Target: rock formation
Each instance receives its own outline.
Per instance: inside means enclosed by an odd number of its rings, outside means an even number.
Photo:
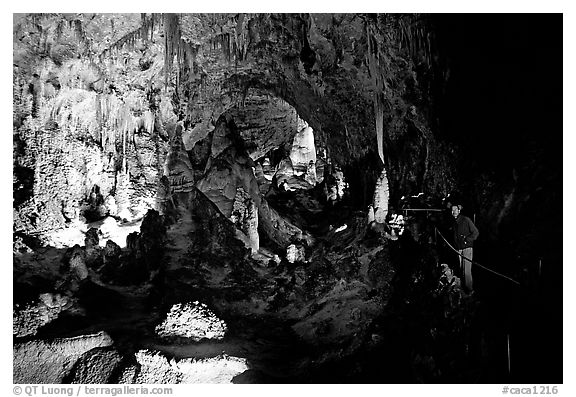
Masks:
[[[136,355],[136,359],[140,365],[140,369],[134,383],[150,384],[151,383],[160,383],[175,384],[184,383],[188,384],[193,383],[231,383],[234,376],[238,375],[248,369],[245,360],[234,357],[222,356],[212,358],[200,359],[168,360],[160,354],[156,352],[144,351],[139,351]]]
[[[78,359],[82,357],[84,353],[88,352],[96,348],[109,346],[113,343],[110,337],[104,333],[100,333],[92,335],[85,335],[80,337],[55,340],[49,342],[39,341],[33,341],[14,345],[14,366],[13,379],[14,383],[62,383],[65,377],[69,375]]]
[[[101,348],[95,348],[83,354],[76,363],[69,377],[72,384],[107,384],[114,380],[114,373],[119,366],[121,359],[120,354],[112,348],[106,347]]]
[[[225,323],[214,315],[204,304],[199,304],[197,301],[192,303],[180,304],[174,305],[167,314],[166,318],[161,324],[156,327],[156,333],[160,336],[166,338],[175,337],[190,338],[196,341],[204,339],[222,339],[226,333],[227,327]]]
[[[481,346],[486,338],[493,349],[501,335],[492,334],[476,297],[462,294],[451,253],[438,246],[438,230],[446,234],[450,223],[439,204],[451,191],[460,191],[487,236],[486,247],[501,247],[498,236],[507,236],[512,252],[540,252],[556,264],[559,252],[546,242],[540,226],[514,227],[516,221],[535,217],[554,229],[538,203],[558,204],[558,172],[548,165],[546,146],[531,137],[517,144],[535,157],[516,155],[517,164],[506,164],[506,172],[476,166],[477,155],[462,137],[451,136],[445,100],[454,83],[443,44],[442,17],[414,14],[18,14],[14,15],[13,131],[14,383],[68,383],[391,382],[462,382],[497,379]],[[421,213],[409,213],[406,198],[419,199],[422,191]],[[500,271],[523,273],[513,266]]]
[[[13,334],[17,337],[24,337],[36,334],[39,328],[49,323],[58,317],[58,316],[70,303],[68,297],[57,294],[44,293],[39,296],[37,303],[28,304],[21,308],[19,304],[15,305],[13,324]]]

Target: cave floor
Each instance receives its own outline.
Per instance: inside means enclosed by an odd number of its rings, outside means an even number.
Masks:
[[[189,245],[197,230],[190,213],[183,213],[167,231],[165,250],[165,268],[159,279],[139,286],[122,286],[103,283],[95,272],[74,294],[76,304],[40,330],[35,338],[46,339],[70,337],[105,331],[112,337],[118,350],[127,357],[142,349],[158,351],[170,358],[209,358],[223,354],[246,359],[250,369],[234,378],[235,383],[355,383],[410,383],[416,380],[407,359],[412,353],[412,337],[395,331],[393,343],[377,341],[383,336],[372,327],[385,310],[387,301],[373,292],[368,281],[368,266],[380,253],[383,246],[376,241],[359,241],[353,225],[341,232],[329,231],[320,241],[337,247],[337,254],[329,249],[315,259],[341,265],[340,271],[347,269],[353,257],[359,266],[355,277],[338,274],[332,287],[310,295],[293,275],[315,267],[316,263],[271,266],[272,250],[261,248],[239,272],[230,258],[200,258],[190,267]],[[554,345],[554,338],[539,319],[549,320],[544,303],[528,291],[512,287],[488,274],[476,270],[474,304],[477,308],[472,321],[469,349],[472,357],[469,368],[463,368],[452,378],[464,382],[502,382],[512,379],[525,380],[527,375],[542,377],[555,371],[542,371],[542,362],[554,362],[554,356],[544,348]],[[155,329],[171,304],[197,300],[207,304],[228,324],[228,332],[222,340],[164,340],[155,335]],[[23,301],[62,280],[59,268],[64,249],[44,248],[36,252],[19,255],[14,265],[15,280],[20,284],[15,290],[16,301]],[[327,219],[313,219],[309,226],[318,229],[326,228]],[[511,349],[509,372],[507,348]],[[281,297],[278,290],[287,290]],[[341,217],[336,224],[345,222]]]
[[[76,315],[65,314],[41,329],[36,337],[42,339],[71,337],[95,333],[104,330],[112,337],[118,350],[126,354],[132,354],[142,349],[162,352],[165,356],[177,359],[190,358],[210,358],[222,354],[247,359],[250,370],[233,380],[237,383],[288,383],[297,382],[308,360],[310,346],[302,342],[290,328],[290,324],[272,317],[255,316],[227,318],[229,330],[222,340],[211,340],[205,339],[198,342],[181,338],[176,341],[164,341],[154,334],[154,328],[163,320],[162,311],[150,307],[150,291],[148,287],[141,288],[113,287],[93,284],[86,287],[80,297],[80,303],[84,311]]]
[[[238,376],[234,381],[240,383],[288,383],[312,381],[308,372],[315,359],[333,361],[341,358],[343,340],[350,340],[357,331],[365,331],[366,324],[381,310],[381,304],[366,297],[366,287],[363,283],[342,281],[319,299],[306,298],[303,293],[292,295],[279,304],[269,299],[277,288],[276,279],[288,279],[290,270],[267,266],[272,253],[265,249],[254,255],[250,265],[257,282],[249,285],[241,284],[241,280],[228,279],[233,270],[231,264],[206,261],[193,269],[183,270],[179,265],[189,254],[187,250],[191,236],[195,233],[195,227],[189,216],[184,216],[167,231],[165,285],[146,284],[139,286],[120,286],[100,282],[98,274],[91,271],[90,280],[85,280],[74,294],[76,304],[53,321],[40,329],[35,338],[47,339],[71,337],[105,331],[112,337],[118,350],[129,355],[143,349],[153,350],[178,359],[191,357],[206,358],[224,354],[247,359],[250,370]],[[204,340],[197,342],[183,339],[167,342],[155,335],[154,329],[163,319],[166,308],[164,300],[165,290],[173,288],[170,298],[185,301],[199,300],[207,303],[216,310],[227,323],[229,331],[222,340]],[[43,252],[20,255],[14,270],[20,285],[37,285],[39,279],[44,280],[44,285],[57,285],[62,276],[58,269],[65,249],[47,248]],[[322,330],[322,344],[331,351],[328,355],[311,342],[323,324],[332,322],[330,331]],[[350,313],[363,313],[367,318],[350,319]],[[198,274],[202,275],[199,283]]]

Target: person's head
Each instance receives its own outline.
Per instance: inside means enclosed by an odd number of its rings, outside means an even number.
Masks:
[[[456,218],[459,216],[462,209],[463,208],[462,205],[453,204],[451,207],[452,216],[455,218]]]

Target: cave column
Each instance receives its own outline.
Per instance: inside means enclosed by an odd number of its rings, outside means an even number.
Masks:
[[[250,242],[251,248],[253,252],[257,252],[259,249],[258,219],[258,209],[254,201],[250,199],[248,205],[246,206],[244,226],[243,228],[244,233],[248,236]]]
[[[230,219],[237,229],[243,233],[248,239],[247,243],[254,254],[259,248],[258,217],[258,206],[244,187],[238,186],[235,195],[231,212]]]

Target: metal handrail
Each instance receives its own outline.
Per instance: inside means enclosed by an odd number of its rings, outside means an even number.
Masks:
[[[440,212],[445,210],[443,209],[425,208],[403,208],[400,210],[405,211],[429,211]]]
[[[481,268],[506,279],[518,285],[520,285],[521,284],[517,281],[509,277],[497,272],[482,265],[475,261],[469,259],[464,256],[457,251],[446,239],[439,230],[435,227],[435,231],[439,234],[444,241],[456,254],[475,265],[476,265]]]

